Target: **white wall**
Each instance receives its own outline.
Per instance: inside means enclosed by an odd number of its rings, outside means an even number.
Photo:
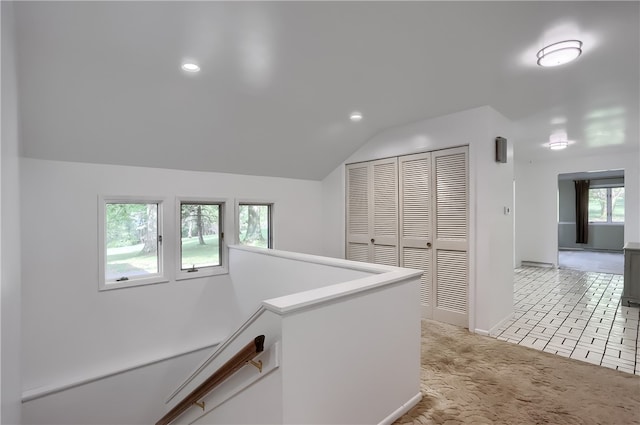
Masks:
[[[320,263],[314,263],[303,260],[297,260],[293,252],[288,258],[286,253],[274,252],[278,255],[267,255],[250,248],[240,248],[230,247],[229,260],[230,274],[236,299],[244,319],[255,312],[264,300],[327,286],[372,275],[373,272],[337,267]],[[251,267],[246,266],[251,263]]]
[[[196,424],[222,424],[226,425],[235,424],[239,425],[254,424],[283,424],[282,413],[282,375],[280,369],[271,372],[257,383],[245,389],[237,396],[230,399],[220,406],[191,423]],[[185,414],[181,420],[185,423],[192,418]]]
[[[169,198],[165,214],[165,249],[175,246],[172,240],[176,221],[173,203],[176,196],[212,197],[272,200],[275,204],[274,226],[276,247],[313,254],[321,252],[321,184],[310,181],[210,173],[21,159],[22,190],[23,322],[23,389],[29,390],[43,386],[49,387],[120,369],[152,359],[171,355],[217,342],[228,334],[240,315],[228,275],[177,281],[153,285],[98,292],[98,195],[132,195],[159,196]],[[227,223],[227,229],[233,229],[233,223]],[[226,237],[227,242],[232,243],[234,238]]]
[[[0,203],[0,299],[0,322],[1,326],[0,355],[1,360],[0,375],[1,385],[0,389],[1,397],[0,420],[2,424],[16,424],[21,422],[21,379],[20,375],[21,353],[20,347],[21,317],[21,295],[20,220],[19,127],[17,100],[17,89],[14,48],[13,5],[7,2],[2,2],[1,7],[2,44],[1,95],[2,101],[1,126]]]
[[[341,210],[338,206],[345,206],[345,166],[341,165],[328,175],[322,182],[323,216],[323,228],[325,231],[323,241],[323,246],[324,250],[323,255],[338,258],[345,258],[345,246],[344,235],[341,237],[335,237],[337,231],[345,231],[346,212],[344,208]]]
[[[470,329],[484,334],[512,313],[513,305],[513,215],[503,215],[503,207],[513,207],[513,143],[510,123],[493,109],[486,106],[394,128],[376,135],[344,162],[348,163],[430,151],[464,145],[469,145],[470,205]],[[344,217],[345,206],[344,191],[345,183],[343,163],[323,181],[324,207],[326,233],[324,245],[329,256],[344,257],[345,236]],[[495,136],[507,137],[508,141],[508,160],[507,164],[495,163]]]
[[[141,425],[152,424],[161,418],[165,408],[164,401],[172,389],[209,353],[205,350],[200,350],[186,355],[153,364],[53,394],[26,402],[23,406],[23,423],[33,425],[90,425],[113,424]]]
[[[347,299],[284,316],[282,329],[283,349],[282,354],[283,424],[378,424],[420,394],[420,324],[419,283],[416,279],[354,296]]]
[[[624,238],[625,242],[640,242],[640,155],[638,151],[624,154],[579,157],[567,160],[536,162],[517,162],[515,167],[516,181],[516,261],[518,265],[523,261],[532,261],[557,265],[558,237],[557,217],[558,211],[558,174],[602,170],[625,169],[625,221]]]
[[[471,178],[476,181],[476,217],[471,229],[475,229],[475,243],[476,255],[475,259],[476,281],[475,291],[476,307],[476,318],[475,329],[482,333],[490,331],[513,312],[513,288],[514,274],[513,270],[514,232],[514,195],[513,191],[514,171],[513,145],[518,142],[511,137],[511,125],[505,118],[493,110],[488,119],[489,135],[475,144],[477,166]],[[508,138],[507,163],[495,163],[495,139],[496,135]],[[504,207],[509,207],[512,213],[505,214]]]

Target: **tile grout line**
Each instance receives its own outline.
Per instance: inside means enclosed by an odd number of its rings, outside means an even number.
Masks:
[[[543,281],[537,283],[542,283],[538,288],[528,295],[530,296],[533,294],[549,294],[553,292],[553,289],[547,288],[547,285],[555,283],[554,287],[557,287],[557,282],[552,282],[556,276],[551,275]],[[580,287],[581,278],[576,278],[571,284],[570,289],[562,289],[560,292],[562,293],[560,299],[552,306],[555,307],[560,304],[566,295],[571,293],[572,289],[573,291],[575,287]],[[546,317],[553,308],[551,308],[543,317],[539,319],[533,327],[539,326],[541,320]],[[518,341],[518,345],[528,336],[531,331],[527,329],[527,333]],[[557,332],[554,332],[553,335],[549,336],[548,340],[543,349],[547,346],[555,334]],[[519,317],[522,317],[532,310],[535,304],[531,307],[524,313]],[[571,312],[567,312],[567,317],[563,318],[562,323],[558,327],[562,326],[568,317]],[[580,294],[580,300],[582,298],[591,285],[587,288]],[[540,273],[541,276],[548,274],[548,271],[544,271],[546,272]],[[541,296],[537,298],[539,300],[545,297]],[[536,278],[533,279],[535,282]],[[503,331],[500,335],[505,332]],[[536,338],[536,340],[540,338]],[[562,305],[565,306],[566,304]]]
[[[622,335],[621,344],[625,339],[635,343],[629,353],[635,353],[634,360],[622,357],[623,348],[618,349],[619,362],[611,361],[604,365],[604,353],[609,347],[616,321],[623,314],[621,308],[622,276],[613,273],[552,269],[540,271],[525,267],[516,272],[514,283],[514,294],[517,301],[514,305],[517,318],[510,321],[494,338],[502,337],[510,342],[544,351],[549,347],[551,353],[583,361],[581,357],[571,357],[579,347],[586,351],[585,361],[600,367],[614,368],[627,373],[640,375],[640,348],[638,335],[640,331],[640,310],[625,311],[633,314],[636,325],[633,330],[634,337],[626,338]],[[555,346],[549,344],[554,337],[562,340],[561,347],[567,339],[576,340],[576,345],[567,350],[554,350]],[[546,319],[554,320],[550,314],[555,310],[557,314],[566,313],[559,325],[541,322]],[[575,329],[580,334],[565,336],[556,334],[563,326],[571,330]],[[600,356],[598,364],[586,359],[592,353]],[[527,326],[517,328],[505,336],[505,332],[515,325]],[[596,340],[604,343],[602,348],[594,344]],[[548,329],[554,332],[550,335],[544,334]],[[536,346],[537,342],[544,343],[544,347]],[[530,306],[525,310],[518,310],[525,306]],[[520,338],[519,331],[523,331],[524,335]],[[575,322],[569,324],[569,317]],[[623,326],[623,332],[630,328]],[[544,314],[539,319],[536,314]],[[524,343],[527,338],[533,341]],[[631,318],[625,316],[625,322]],[[589,327],[589,334],[585,333]],[[604,331],[601,335],[598,330]]]
[[[594,312],[602,300],[605,293],[612,281],[612,278],[610,278],[608,283],[602,294],[598,300],[594,309]],[[578,343],[584,332],[587,325],[591,320],[593,316],[593,311],[592,311],[583,328],[578,339]],[[605,341],[605,347],[603,350],[602,356],[598,364],[600,366],[602,365],[602,361],[604,357],[604,353],[606,349],[606,343],[608,340],[608,334],[607,336],[607,341]],[[600,279],[596,278],[590,288]],[[591,350],[587,350],[587,355],[584,357],[587,358]],[[609,333],[612,332],[610,328]],[[578,346],[576,342],[576,346],[574,349]],[[592,338],[592,340],[596,338]],[[615,314],[614,317],[615,320]],[[574,309],[575,311],[575,306]],[[573,355],[573,350],[572,353]]]
[[[569,313],[568,313],[567,317],[564,318],[558,329],[564,324],[571,313],[575,308],[575,305]],[[551,336],[543,349],[547,347],[551,340],[556,335],[557,329]],[[580,281],[580,279],[578,279],[572,284],[571,289],[572,289],[576,286],[577,286]],[[589,288],[585,289],[582,293],[580,299],[582,299],[587,291],[591,286],[590,284]],[[574,351],[575,347],[572,347],[570,355],[569,353],[569,358],[573,353],[573,349]],[[554,305],[558,305],[564,297],[563,295],[563,297]],[[563,342],[568,338],[564,337],[563,337]],[[569,289],[566,294],[570,293]],[[579,336],[578,339],[579,341]]]
[[[532,294],[536,294],[540,293],[543,294],[547,294],[551,292],[547,289],[546,288],[546,284],[548,284],[553,278],[553,276],[550,276],[549,278],[545,280],[543,284],[539,286],[536,290],[529,294],[527,295],[531,296]],[[527,329],[527,333],[519,340],[518,344],[519,344],[528,336],[531,331]],[[543,317],[539,319],[533,327],[534,328],[539,325],[540,321],[549,314],[547,312]],[[535,306],[535,303],[534,305],[521,315],[520,318],[522,317],[532,310],[533,306]],[[554,304],[554,307],[560,303],[560,301],[559,301]],[[500,335],[506,331],[506,329],[504,330]],[[550,340],[553,335],[548,339]],[[545,343],[545,348],[548,343],[548,341],[546,345]],[[574,286],[577,282],[577,280],[574,284]],[[514,322],[518,320],[520,319],[516,319]],[[546,272],[542,274],[546,274]],[[555,331],[554,334],[555,336]]]

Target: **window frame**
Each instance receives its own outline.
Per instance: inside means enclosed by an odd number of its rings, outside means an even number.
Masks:
[[[241,243],[240,236],[240,207],[243,205],[251,205],[266,206],[269,208],[268,215],[268,234],[267,249],[274,249],[274,218],[275,201],[259,200],[251,200],[242,199],[236,200],[235,207],[235,234],[234,234],[237,244],[243,246],[251,246]]]
[[[589,225],[625,225],[626,215],[625,216],[625,220],[621,221],[613,221],[613,215],[612,194],[612,190],[618,188],[625,189],[625,184],[616,183],[614,184],[601,184],[589,187],[589,191],[597,189],[606,189],[606,205],[607,221],[592,221],[590,218],[588,221]],[[626,196],[626,189],[625,191],[625,198]]]
[[[184,197],[180,196],[175,199],[176,228],[175,255],[175,280],[178,281],[219,275],[228,274],[228,234],[227,227],[229,220],[227,216],[228,212],[226,206],[229,200],[222,198]],[[183,204],[219,205],[218,227],[219,249],[220,265],[201,267],[194,270],[186,269],[182,269],[182,221],[181,212]]]
[[[99,260],[98,269],[98,290],[103,291],[169,282],[169,280],[165,273],[166,267],[166,255],[164,231],[164,206],[167,200],[162,197],[136,196],[114,196],[98,195],[98,256]],[[137,278],[129,278],[125,281],[107,280],[105,275],[107,258],[106,237],[107,226],[106,225],[106,209],[108,204],[157,204],[157,227],[158,245],[157,249],[158,267],[158,273],[149,276]]]

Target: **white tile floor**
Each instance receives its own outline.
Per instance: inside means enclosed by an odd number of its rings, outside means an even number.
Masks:
[[[493,336],[503,340],[633,374],[640,375],[640,353],[638,336],[640,316],[640,308],[622,306],[620,301],[623,288],[623,276],[614,274],[534,267],[523,267],[515,270],[514,295],[514,316],[498,330]]]

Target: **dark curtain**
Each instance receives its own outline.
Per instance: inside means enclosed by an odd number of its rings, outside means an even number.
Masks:
[[[590,180],[574,180],[575,186],[576,214],[576,243],[580,243],[584,244],[588,243],[588,226],[589,190]]]

